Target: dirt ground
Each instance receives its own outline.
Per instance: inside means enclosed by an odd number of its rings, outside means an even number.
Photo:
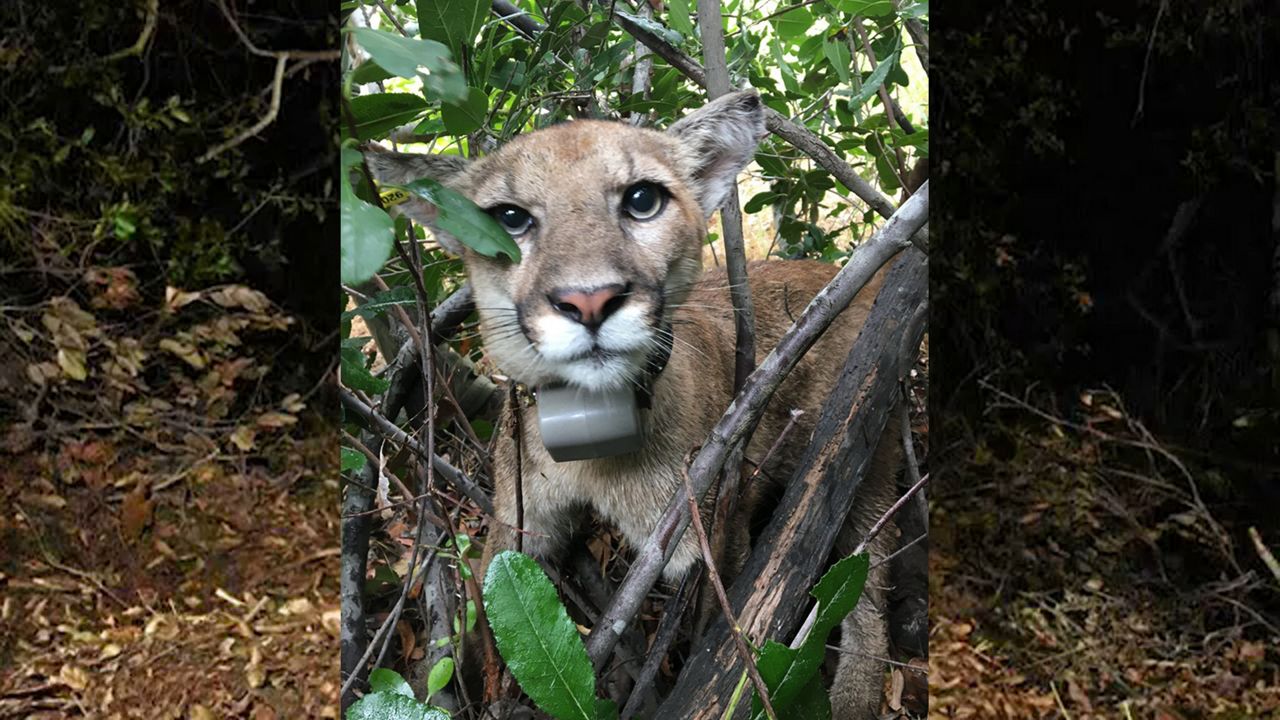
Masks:
[[[1174,459],[1110,396],[1097,396],[1082,428],[1035,415],[1024,408],[990,417],[1003,428],[950,464],[931,501],[930,718],[1065,718],[1155,718],[1159,720],[1231,720],[1280,718],[1280,632],[1275,623],[1280,583],[1263,567],[1242,528],[1231,525],[1232,503],[1212,498],[1213,469]],[[1275,528],[1260,528],[1275,546]]]
[[[135,491],[168,459],[138,454],[105,441],[67,442],[55,450],[8,456],[0,470],[0,538],[3,542],[0,613],[0,718],[242,718],[336,717],[338,611],[336,486],[298,468],[321,467],[316,458],[333,454],[316,440],[288,441],[288,470],[278,473],[218,460],[188,464],[177,458],[168,485],[144,498]],[[72,471],[80,481],[65,482]]]
[[[11,304],[0,317],[0,671],[0,718],[257,718],[336,717],[338,696],[337,445],[319,377],[298,360],[320,341],[261,294],[243,286],[224,286],[197,292],[142,287],[128,268],[94,268],[82,282],[28,304]]]

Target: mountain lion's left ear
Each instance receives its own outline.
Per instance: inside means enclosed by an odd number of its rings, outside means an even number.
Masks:
[[[723,204],[739,173],[752,159],[759,140],[767,133],[763,119],[763,111],[759,96],[753,89],[725,95],[701,108],[672,125],[666,132],[681,141],[684,164],[690,171],[692,184],[704,213],[708,217]]]

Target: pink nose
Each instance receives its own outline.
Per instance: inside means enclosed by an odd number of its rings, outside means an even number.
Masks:
[[[597,328],[625,302],[625,286],[618,284],[613,284],[598,288],[586,290],[578,289],[558,289],[549,294],[548,298],[553,307],[561,314],[593,330]]]

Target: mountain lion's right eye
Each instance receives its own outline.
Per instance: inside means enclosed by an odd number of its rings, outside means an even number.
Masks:
[[[525,209],[512,205],[501,205],[489,210],[490,214],[508,233],[514,237],[522,236],[533,225],[533,218]]]

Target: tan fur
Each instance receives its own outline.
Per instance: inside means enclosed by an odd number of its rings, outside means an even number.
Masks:
[[[534,216],[536,228],[518,239],[524,258],[519,264],[481,257],[446,235],[440,240],[464,257],[476,300],[487,351],[506,374],[533,387],[552,381],[602,388],[636,381],[664,317],[670,321],[675,339],[669,363],[653,384],[653,409],[642,411],[644,446],[637,454],[556,464],[542,446],[535,407],[506,407],[494,443],[495,519],[486,543],[484,566],[497,551],[517,546],[516,525],[523,551],[554,558],[571,539],[582,509],[590,508],[617,527],[634,547],[643,543],[682,480],[683,461],[689,450],[701,444],[732,399],[735,331],[725,275],[720,270],[702,274],[700,261],[706,223],[764,131],[755,94],[741,93],[719,100],[662,133],[620,124],[574,121],[522,137],[465,168],[456,162],[373,153],[367,155],[379,180],[399,182],[432,173],[485,208],[511,203]],[[745,456],[759,462],[797,407],[806,413],[763,471],[764,482],[785,482],[798,462],[824,402],[879,289],[882,276],[877,276],[789,376],[777,393]],[[837,270],[831,265],[808,261],[751,263],[749,274],[756,315],[756,346],[762,359]],[[546,297],[556,289],[588,290],[611,284],[630,285],[617,322],[606,320],[597,339],[635,347],[607,360],[549,361],[546,356],[570,332]],[[865,718],[878,711],[883,667],[858,655],[845,654],[833,690],[837,718]],[[884,440],[843,534],[840,551],[847,553],[892,499],[896,441]],[[846,648],[882,658],[887,652],[883,613],[885,574],[877,568],[858,610],[845,625]],[[619,213],[623,190],[641,180],[660,183],[671,195],[661,214],[640,223]],[[724,571],[731,576],[746,558],[745,530],[764,487],[748,488]],[[687,572],[699,555],[693,531],[686,532],[664,574],[673,581]],[[423,221],[432,219],[424,206],[407,208]],[[871,550],[876,557],[887,555],[883,539]],[[512,437],[518,412],[520,439]]]

